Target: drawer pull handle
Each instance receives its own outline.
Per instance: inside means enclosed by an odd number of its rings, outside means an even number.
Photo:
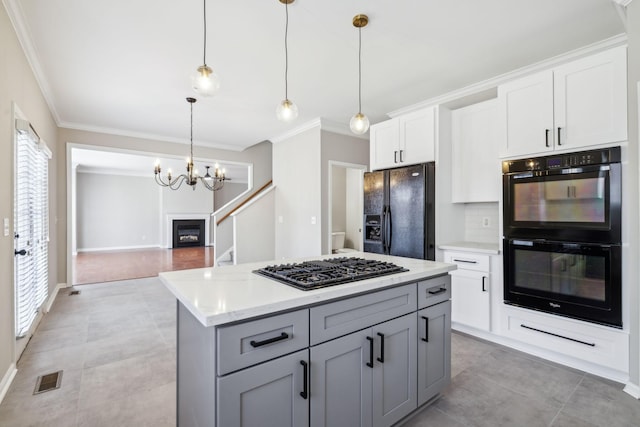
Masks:
[[[373,356],[374,350],[374,339],[371,337],[367,336],[366,338],[369,342],[369,362],[366,363],[366,366],[372,368],[374,367],[373,363],[373,359],[374,355]]]
[[[424,316],[421,316],[421,318],[425,320],[425,337],[420,339],[424,342],[429,342],[429,318]]]
[[[308,363],[305,361],[300,361],[300,363],[303,367],[303,391],[299,393],[301,397],[306,400],[308,397]]]
[[[455,262],[459,262],[473,264],[477,264],[477,261],[473,260],[455,259],[454,257],[453,261]]]
[[[546,334],[557,337],[567,340],[575,342],[589,346],[594,347],[596,346],[596,344],[583,341],[573,338],[568,337],[550,332],[535,328],[523,324],[519,325],[523,328],[527,329]]]
[[[378,332],[377,335],[381,337],[380,355],[377,359],[379,362],[384,363],[384,334]]]
[[[289,334],[285,333],[287,332],[282,332],[279,336],[271,338],[261,341],[256,341],[254,340],[250,341],[250,345],[255,348],[266,345],[276,342],[284,340],[289,338]]]
[[[435,290],[428,290],[428,293],[432,295],[436,295],[447,291],[447,289],[445,288],[440,287],[439,289]]]

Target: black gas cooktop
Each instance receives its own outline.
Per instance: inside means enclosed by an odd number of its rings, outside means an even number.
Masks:
[[[309,290],[367,279],[396,273],[410,271],[404,268],[388,262],[369,260],[353,257],[341,257],[332,259],[308,261],[299,263],[268,266],[252,272],[273,279],[302,290]]]

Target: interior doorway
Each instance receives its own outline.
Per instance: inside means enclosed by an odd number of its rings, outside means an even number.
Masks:
[[[363,251],[362,231],[363,223],[363,176],[369,167],[365,165],[329,161],[329,204],[328,243],[329,253],[339,253],[346,254],[351,251]],[[341,237],[344,232],[344,241]]]

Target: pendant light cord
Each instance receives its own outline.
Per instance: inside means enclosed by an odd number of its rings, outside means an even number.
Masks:
[[[206,65],[206,55],[207,35],[207,29],[206,8],[206,0],[203,0],[203,5],[204,13],[203,11],[204,31],[204,39],[203,60],[203,65],[207,66]]]
[[[358,26],[359,36],[359,47],[358,60],[359,90],[359,96],[358,94],[359,103],[358,112],[361,113],[361,32],[362,28]]]
[[[285,26],[285,34],[284,38],[285,52],[285,99],[289,100],[288,99],[288,41],[287,43],[288,37],[288,22],[289,24],[288,6],[289,2],[285,2],[285,13],[286,17]]]

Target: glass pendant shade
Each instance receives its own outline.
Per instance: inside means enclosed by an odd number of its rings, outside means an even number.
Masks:
[[[276,109],[277,118],[281,121],[288,122],[296,119],[298,115],[298,109],[295,103],[294,103],[287,98],[280,103]]]
[[[359,135],[366,133],[369,128],[369,120],[366,115],[359,112],[353,116],[350,121],[350,128],[352,132]]]
[[[220,88],[220,80],[217,74],[209,67],[205,65],[203,65],[197,68],[197,74],[192,79],[192,87],[195,92],[205,97],[213,96]]]

